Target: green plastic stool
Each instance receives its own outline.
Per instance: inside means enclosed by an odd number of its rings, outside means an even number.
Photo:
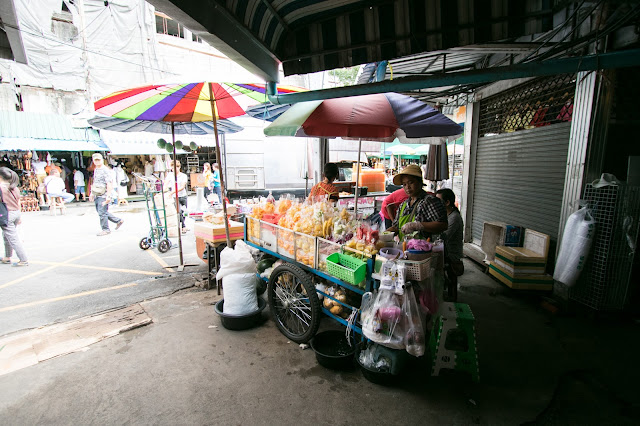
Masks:
[[[444,302],[442,306],[441,313],[437,319],[430,340],[429,345],[432,356],[432,376],[438,376],[442,369],[461,371],[469,373],[475,382],[479,382],[479,369],[476,340],[475,325],[475,319],[468,304]]]

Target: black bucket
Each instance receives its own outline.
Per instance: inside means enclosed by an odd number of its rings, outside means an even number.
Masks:
[[[344,370],[354,368],[353,360],[355,351],[355,344],[349,347],[344,331],[336,330],[328,330],[316,334],[310,342],[310,346],[314,351],[319,364],[326,368],[337,370]]]
[[[266,306],[264,298],[258,297],[258,310],[252,313],[245,315],[231,315],[223,313],[224,303],[224,298],[215,304],[215,312],[220,316],[223,327],[230,330],[243,330],[251,328],[262,322],[262,312]]]

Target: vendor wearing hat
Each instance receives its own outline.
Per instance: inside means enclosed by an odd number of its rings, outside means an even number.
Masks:
[[[394,185],[401,185],[409,197],[401,204],[391,227],[387,231],[397,233],[402,242],[406,234],[411,234],[415,232],[420,232],[422,236],[426,238],[431,236],[431,234],[437,234],[446,230],[448,226],[446,209],[441,200],[423,190],[423,182],[422,171],[418,165],[413,164],[408,166],[393,178]]]

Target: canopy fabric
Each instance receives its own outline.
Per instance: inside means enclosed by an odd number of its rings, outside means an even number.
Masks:
[[[377,94],[330,99],[295,104],[278,118],[263,131],[268,136],[331,137],[340,137],[348,139],[361,139],[370,141],[391,142],[397,138],[404,143],[420,144],[427,143],[444,143],[443,137],[452,136],[462,133],[461,127],[430,106],[413,98],[395,93]]]
[[[171,135],[171,124],[166,122],[132,120],[110,117],[96,117],[88,120],[89,124],[100,129],[117,132],[147,132],[167,135]],[[209,135],[214,133],[214,128],[212,122],[174,122],[175,133],[181,135]],[[228,120],[221,120],[217,122],[219,133],[228,134],[242,131],[243,127],[236,124]]]
[[[215,115],[217,120],[243,115],[248,108],[268,101],[264,84],[245,84],[199,82],[184,84],[150,85],[113,93],[99,100],[94,103],[96,112],[103,115],[133,120],[173,122],[200,122],[213,121],[211,101],[215,101]],[[282,94],[305,90],[301,88],[295,88],[291,86],[278,87],[278,93]]]
[[[0,137],[0,151],[6,150],[39,151],[107,151],[107,146],[101,141],[91,141],[73,140],[51,139],[26,138],[18,138]]]

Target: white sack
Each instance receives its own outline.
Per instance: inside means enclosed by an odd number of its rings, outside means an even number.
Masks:
[[[596,227],[596,223],[590,211],[587,207],[583,207],[568,218],[563,235],[553,277],[555,281],[562,283],[567,286],[571,287],[576,283],[582,270],[584,269],[595,232]]]
[[[223,310],[224,314],[233,315],[246,315],[254,313],[258,310],[257,294],[256,289],[256,280],[258,279],[255,273],[250,273],[226,275],[223,280],[224,298],[224,303]]]
[[[249,251],[240,247],[234,250],[233,248],[227,247],[222,250],[220,257],[220,267],[216,275],[217,280],[223,279],[226,276],[234,274],[243,274],[248,273],[257,274],[257,271],[255,262]]]

